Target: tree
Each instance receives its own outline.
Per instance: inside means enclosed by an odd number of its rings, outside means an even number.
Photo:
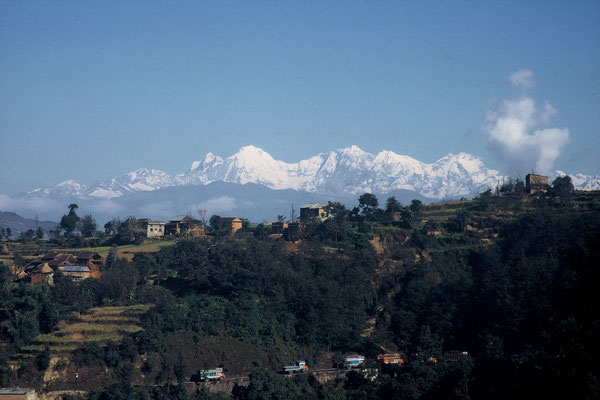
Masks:
[[[337,221],[345,220],[349,216],[349,212],[343,204],[339,202],[333,202],[329,201],[325,209],[327,213],[328,217],[330,217]]]
[[[131,243],[135,242],[140,241],[145,237],[145,231],[140,225],[137,220],[134,216],[129,216],[126,220],[121,223],[118,230],[117,238],[120,243]]]
[[[522,197],[525,191],[525,185],[523,181],[519,179],[517,179],[514,186],[514,192],[518,197]]]
[[[49,346],[46,345],[46,346],[43,352],[39,354],[36,358],[36,365],[39,371],[44,371],[49,367],[50,363],[50,359],[51,355]]]
[[[60,227],[64,230],[66,235],[72,235],[74,231],[77,227],[77,224],[81,218],[77,215],[75,210],[79,208],[77,204],[71,204],[67,207],[69,208],[69,213],[62,216],[60,223]]]
[[[39,225],[35,232],[36,236],[38,239],[42,239],[44,235],[44,231],[42,227],[40,226]]]
[[[108,222],[104,225],[105,233],[108,235],[116,235],[119,231],[119,230],[121,223],[120,218],[117,217]]]
[[[423,208],[423,203],[419,200],[414,198],[411,202],[410,209],[415,219],[420,219],[421,217],[422,212]]]
[[[508,178],[508,180],[502,184],[499,190],[501,194],[502,193],[504,195],[510,194],[514,192],[515,185],[512,179],[513,178]]]
[[[187,367],[185,362],[181,353],[179,353],[178,357],[174,365],[173,366],[173,371],[176,377],[179,384],[181,385],[185,379],[185,376],[187,372]]]
[[[367,219],[372,218],[378,206],[378,201],[375,195],[371,193],[365,193],[359,197],[359,209],[361,210],[361,214]]]
[[[400,211],[402,207],[399,201],[396,200],[395,196],[391,196],[393,197],[389,197],[386,201],[386,206],[385,211],[389,216],[393,216],[393,214]]]
[[[6,235],[6,238],[9,240],[12,235],[12,231],[10,227],[7,227],[5,231]]]
[[[271,229],[270,225],[266,225],[262,223],[258,224],[254,230],[254,236],[255,238],[264,240],[265,239],[271,234]]]
[[[231,225],[224,222],[222,218],[218,215],[212,215],[209,221],[211,227],[216,237],[226,236],[230,234],[232,229]]]
[[[20,236],[20,240],[24,242],[27,241],[29,241],[33,239],[35,235],[34,231],[31,229],[26,230],[28,231],[22,232],[21,232]]]
[[[285,222],[285,216],[283,215],[277,215],[277,221],[278,223],[282,223]]]
[[[84,237],[91,237],[95,236],[97,225],[95,220],[92,216],[91,214],[86,214],[81,220],[80,224],[81,226],[81,232]]]
[[[466,229],[468,222],[469,216],[468,212],[463,209],[457,211],[454,218],[452,222],[452,229],[456,232],[462,232]]]
[[[574,187],[571,180],[570,176],[566,176],[562,177],[558,177],[553,181],[552,186],[552,191],[554,195],[566,199],[570,199],[574,190]]]
[[[59,314],[56,309],[54,304],[49,301],[44,301],[41,306],[38,318],[39,322],[40,331],[45,334],[50,333],[59,320]]]

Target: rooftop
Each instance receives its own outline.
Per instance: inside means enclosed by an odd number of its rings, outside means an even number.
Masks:
[[[301,209],[307,209],[305,208],[316,209],[323,208],[325,205],[318,203],[309,203],[302,206],[301,205]]]
[[[0,388],[0,395],[20,395],[29,394],[27,393],[35,392],[35,390],[30,388]]]
[[[62,270],[64,272],[90,272],[89,268],[86,266],[64,266]]]

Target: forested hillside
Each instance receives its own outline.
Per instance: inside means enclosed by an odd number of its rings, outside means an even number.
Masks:
[[[232,236],[216,234],[205,238],[184,239],[155,253],[136,253],[130,261],[111,251],[102,278],[75,282],[56,273],[53,286],[19,281],[7,266],[0,267],[0,386],[33,386],[40,390],[83,390],[89,399],[219,399],[416,399],[597,398],[600,392],[595,356],[599,354],[600,322],[600,195],[595,192],[552,192],[529,197],[510,186],[470,201],[423,205],[418,200],[405,207],[390,197],[381,209],[376,196],[365,194],[359,200],[360,206],[350,211],[338,203],[329,203],[329,219],[305,226],[302,241],[293,243],[272,239],[267,224],[245,229]],[[344,355],[361,354],[366,357],[365,368],[353,370],[325,383],[306,373],[287,379],[277,373],[296,360],[306,360],[311,369],[340,368]],[[228,376],[249,376],[247,384],[236,386],[231,393],[210,393],[211,386],[195,394],[187,383],[199,369],[222,367]],[[404,363],[396,366],[376,364],[377,355],[388,352],[401,353]],[[454,350],[462,355],[455,360],[443,355]],[[71,335],[75,330],[87,338],[78,342]],[[96,339],[88,341],[85,329],[93,330]]]

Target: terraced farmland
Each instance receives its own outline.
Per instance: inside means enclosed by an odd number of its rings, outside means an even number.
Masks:
[[[152,305],[135,305],[131,306],[91,308],[88,313],[84,315],[73,313],[68,321],[61,321],[58,325],[58,329],[52,333],[39,335],[34,344],[23,347],[20,354],[14,355],[19,358],[25,358],[34,357],[48,345],[53,356],[74,351],[85,342],[95,342],[102,345],[109,341],[120,342],[125,336],[142,330],[140,323],[140,318]]]

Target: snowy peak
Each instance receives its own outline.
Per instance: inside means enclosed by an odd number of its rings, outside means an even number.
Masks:
[[[449,154],[430,164],[422,162],[408,156],[384,150],[375,155],[364,151],[356,145],[320,154],[296,163],[288,163],[275,159],[261,148],[249,145],[241,148],[234,154],[224,159],[209,152],[201,161],[194,161],[187,172],[174,176],[159,170],[142,168],[110,180],[98,182],[89,188],[72,180],[65,181],[53,187],[36,189],[28,194],[32,196],[84,197],[109,199],[141,191],[150,191],[173,186],[204,185],[219,181],[238,184],[255,183],[274,189],[291,189],[317,193],[324,196],[354,195],[366,192],[385,193],[401,189],[414,191],[425,197],[440,199],[472,196],[490,187],[494,187],[505,178],[500,172],[487,168],[480,158],[467,153]],[[579,174],[571,175],[576,189],[600,189],[600,178]],[[555,176],[565,175],[560,171],[556,171]]]
[[[596,190],[600,189],[600,175],[592,176],[579,173],[573,174],[568,174],[560,170],[556,170],[550,178],[551,183],[556,177],[568,175],[570,176],[573,184],[576,189],[585,190]]]
[[[204,171],[209,167],[223,162],[222,158],[214,155],[212,152],[207,153],[202,161],[197,161],[193,162],[188,173],[190,173],[199,169],[202,171]]]
[[[80,184],[73,180],[69,179],[62,182],[52,187],[38,188],[28,193],[28,195],[36,196],[51,197],[79,197],[84,196],[87,188],[85,185]]]
[[[174,178],[163,171],[153,169],[141,168],[136,171],[130,172],[118,178],[114,178],[108,181],[101,181],[96,183],[86,194],[91,197],[109,199],[116,197],[120,197],[126,194],[141,191],[151,191],[167,187],[174,186]]]

